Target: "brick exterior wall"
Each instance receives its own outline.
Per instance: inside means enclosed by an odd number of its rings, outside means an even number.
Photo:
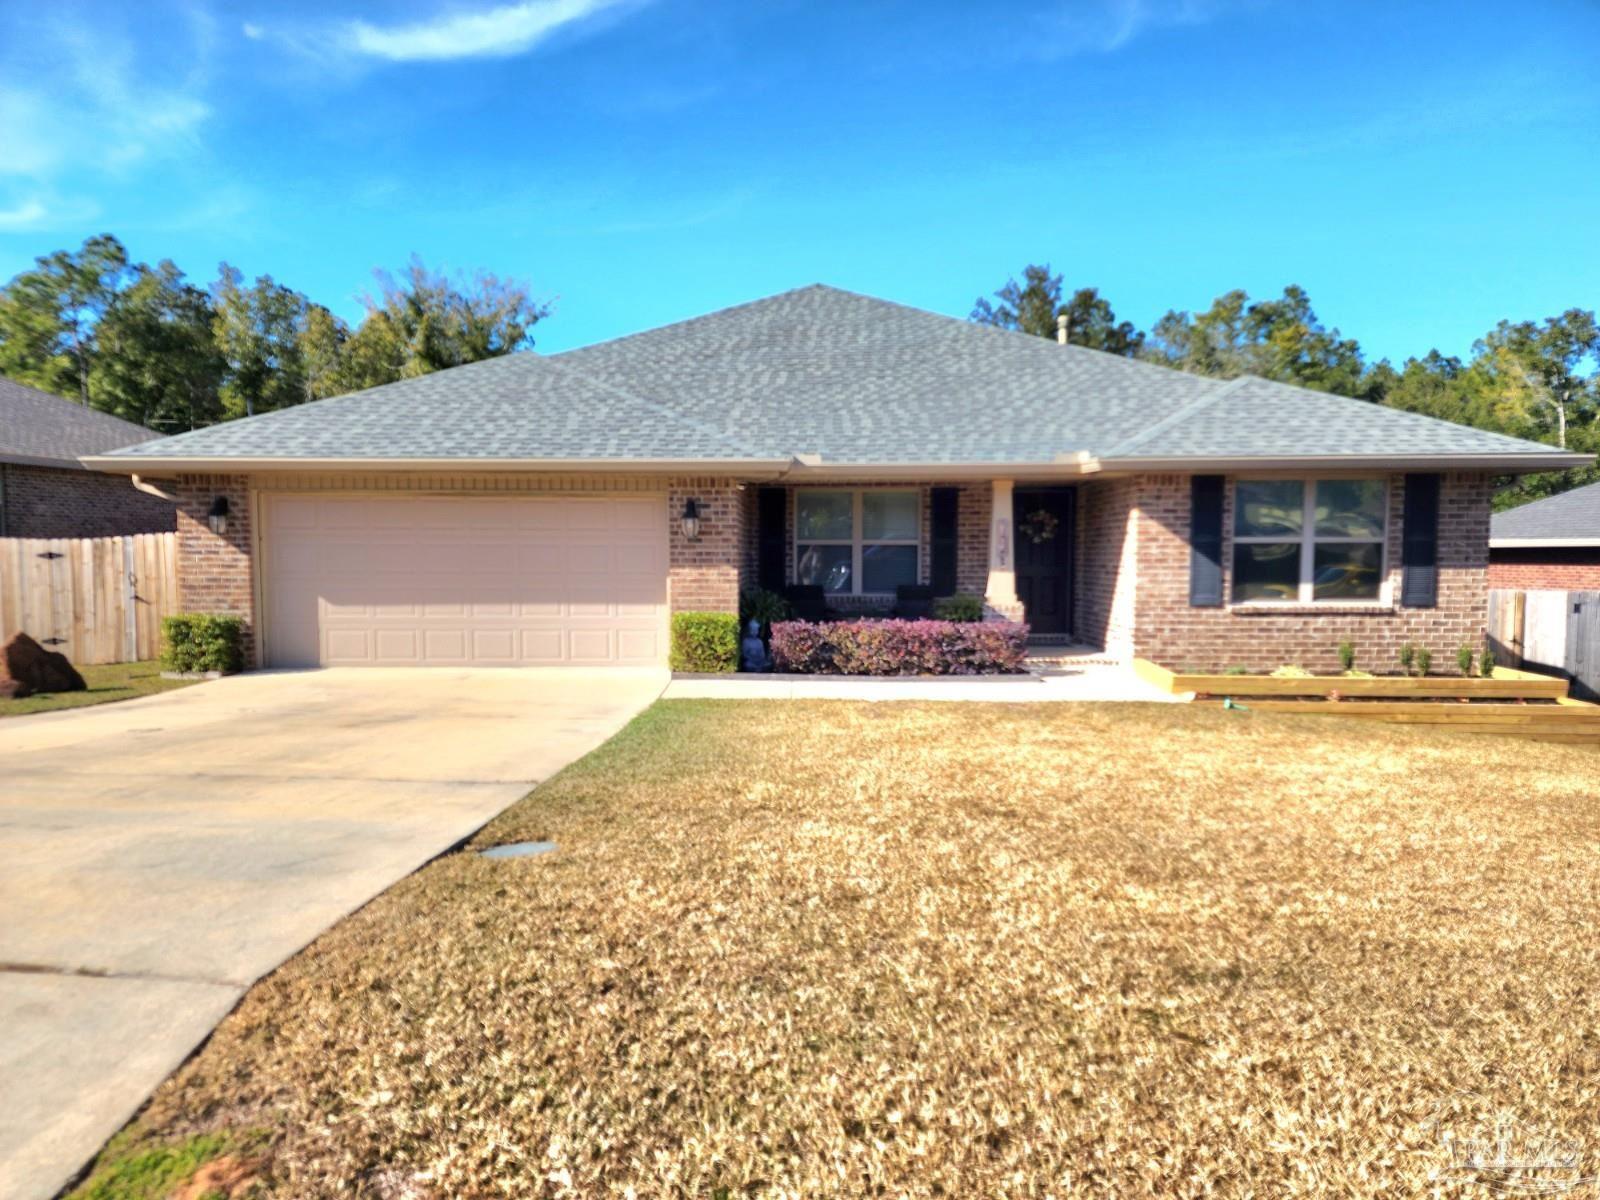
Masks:
[[[723,478],[681,478],[672,480],[668,490],[669,551],[669,605],[672,612],[693,611],[737,612],[742,575],[748,569],[753,580],[751,534],[747,535],[748,518],[752,511],[754,489]],[[687,499],[699,501],[702,533],[692,542],[683,535],[682,516]]]
[[[129,477],[75,469],[6,463],[0,465],[0,536],[23,538],[99,537],[175,530],[177,509],[169,502],[135,489]]]
[[[957,508],[957,589],[959,593],[982,597],[986,592],[988,580],[989,529],[993,508],[993,488],[989,482],[960,485]]]
[[[1136,476],[1137,509],[1133,517],[1136,594],[1132,643],[1135,654],[1169,667],[1217,671],[1235,665],[1258,671],[1290,663],[1318,671],[1338,668],[1338,643],[1348,639],[1356,646],[1359,666],[1381,670],[1394,669],[1400,644],[1410,641],[1432,649],[1435,663],[1447,669],[1460,644],[1480,644],[1487,617],[1487,545],[1492,487],[1490,476],[1479,473],[1445,474],[1440,496],[1438,605],[1430,609],[1399,607],[1403,475],[1391,475],[1385,596],[1392,604],[1285,608],[1268,606],[1193,608],[1188,605],[1190,485],[1188,475]],[[1231,574],[1232,484],[1229,480],[1224,516],[1224,576]]]
[[[1600,546],[1585,547],[1547,547],[1501,548],[1490,550],[1489,583],[1490,588],[1525,590],[1600,590]]]
[[[253,521],[248,477],[240,475],[182,476],[173,492],[178,496],[177,519],[177,564],[180,608],[184,611],[237,615],[245,618],[245,663],[255,664],[256,624],[253,549]],[[208,518],[214,497],[226,495],[230,506],[227,531],[219,536],[211,531]]]
[[[1138,485],[1136,480],[1122,479],[1079,485],[1078,494],[1074,587],[1075,639],[1122,657],[1133,657],[1135,604],[1137,525],[1135,519]]]
[[[1486,618],[1490,478],[1480,474],[1447,474],[1441,494],[1439,607],[1191,608],[1188,604],[1189,477],[1155,474],[1079,484],[1075,592],[1078,638],[1118,654],[1143,656],[1170,667],[1220,670],[1233,665],[1262,670],[1290,663],[1321,670],[1337,667],[1337,644],[1347,638],[1355,643],[1361,665],[1388,670],[1405,640],[1427,645],[1440,665],[1452,662],[1457,645],[1479,641]],[[667,493],[669,608],[736,612],[741,585],[755,583],[757,548],[757,486],[719,477],[685,477],[648,481],[594,478],[559,480],[559,488],[589,491],[659,489]],[[176,486],[180,601],[184,609],[244,615],[252,656],[255,636],[250,480],[243,476],[187,476]],[[982,594],[987,581],[990,484],[963,484],[958,504],[958,583],[961,591]],[[410,490],[557,491],[556,482],[531,476],[471,481],[402,481]],[[1403,475],[1391,477],[1385,595],[1398,598]],[[921,578],[931,571],[931,484],[922,484]],[[212,498],[221,493],[231,501],[229,530],[219,538],[206,521]],[[692,543],[681,533],[683,503],[693,496],[701,505],[701,535]],[[791,579],[795,554],[790,522],[787,561]],[[1225,528],[1231,532],[1232,488],[1229,484]],[[1224,545],[1225,564],[1232,561],[1230,537]]]

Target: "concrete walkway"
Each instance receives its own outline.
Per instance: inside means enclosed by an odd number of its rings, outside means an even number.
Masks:
[[[0,1175],[0,1198],[42,1200],[55,1194],[233,1006],[246,988],[348,913],[472,832],[556,770],[600,744],[661,693],[667,674],[654,671],[388,669],[249,674],[142,700],[0,721]]]
[[[1141,680],[1125,667],[1114,665],[1089,665],[1041,675],[918,678],[757,675],[673,679],[662,699],[809,699],[887,701],[967,701],[1019,703],[1136,701],[1145,702],[1180,702],[1188,698],[1167,693]]]

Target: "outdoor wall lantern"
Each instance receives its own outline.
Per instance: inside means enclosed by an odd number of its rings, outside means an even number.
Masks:
[[[209,510],[208,519],[209,528],[214,534],[223,535],[227,530],[230,508],[228,499],[224,496],[214,497]]]
[[[697,499],[691,498],[686,500],[681,520],[682,531],[687,540],[694,541],[699,539],[701,522],[700,511],[700,505]]]

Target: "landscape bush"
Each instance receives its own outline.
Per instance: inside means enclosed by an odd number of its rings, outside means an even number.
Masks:
[[[981,597],[969,594],[959,594],[935,599],[933,606],[933,616],[939,620],[955,622],[982,622],[984,614],[984,604]]]
[[[674,671],[713,673],[736,672],[739,660],[739,618],[735,614],[712,612],[680,612],[672,615],[669,664]]]
[[[187,673],[219,672],[232,673],[243,669],[243,618],[223,614],[187,613],[167,617],[162,622],[163,644],[161,659],[162,669]]]
[[[889,676],[902,675],[966,675],[1019,673],[1024,669],[1028,626],[1011,622],[974,622],[926,619],[922,620],[861,620],[821,624],[796,621],[775,623],[772,627],[772,648],[775,670],[792,673]]]

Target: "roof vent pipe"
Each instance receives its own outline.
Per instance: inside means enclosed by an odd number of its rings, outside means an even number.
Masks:
[[[1057,319],[1057,340],[1060,345],[1068,345],[1069,335],[1069,315],[1064,312],[1058,314]]]

